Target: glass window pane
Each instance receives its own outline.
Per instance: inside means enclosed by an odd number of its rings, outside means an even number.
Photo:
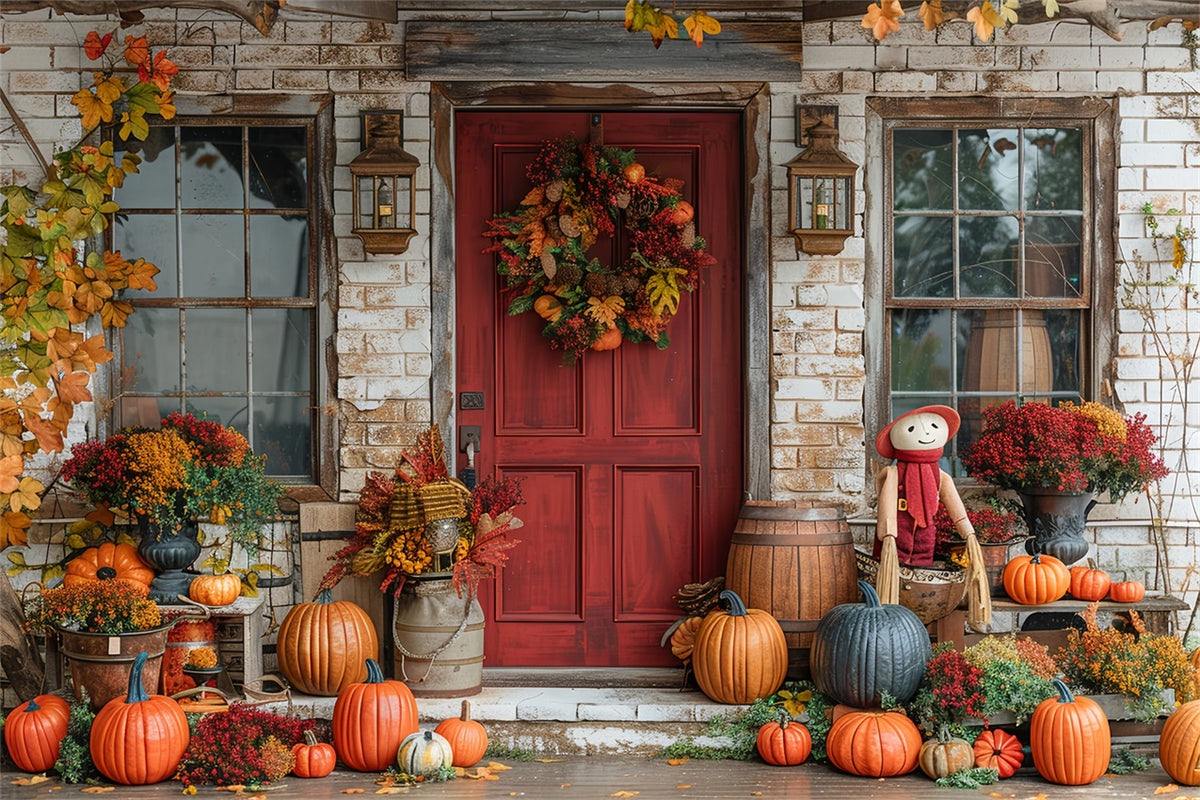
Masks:
[[[959,238],[961,280],[960,291],[962,297],[1016,297],[1016,257],[1019,232],[1019,224],[1016,217],[960,217]]]
[[[119,385],[122,392],[152,393],[164,394],[178,392],[180,387],[181,348],[180,343],[180,313],[177,309],[139,308],[128,317],[126,326],[117,329],[120,340],[121,366],[119,373]]]
[[[950,217],[942,218],[906,216],[894,219],[894,295],[901,297],[931,297],[946,298],[953,297],[954,264],[953,259],[953,221]]]
[[[893,134],[893,205],[896,210],[949,210],[953,208],[953,184],[952,131],[928,129],[896,129]]]
[[[951,312],[947,309],[932,310],[924,309],[897,309],[891,313],[891,366],[892,390],[904,392],[948,392],[951,387],[951,357],[952,353]]]
[[[118,418],[120,427],[132,427],[155,428],[160,427],[162,419],[169,414],[180,410],[179,398],[128,396],[123,396],[119,399]]]
[[[1081,216],[1059,217],[1030,216],[1027,224],[1025,254],[1025,296],[1036,297],[1050,297],[1079,298],[1081,294],[1082,264],[1082,220]]]
[[[178,297],[178,268],[176,238],[176,219],[174,215],[118,214],[112,227],[114,248],[132,262],[141,257],[154,264],[160,270],[154,279],[158,289],[153,292],[142,290],[127,290],[126,298],[133,299],[144,297]]]
[[[217,127],[189,127],[181,129],[181,204],[183,208],[244,208],[241,127],[221,126]]]
[[[249,207],[254,208],[303,209],[308,207],[306,129],[301,127],[268,127],[248,129],[250,184]]]
[[[248,388],[246,355],[248,348],[245,311],[238,309],[187,309],[185,320],[185,345],[187,392],[245,392]]]
[[[1025,149],[1024,169],[1025,173],[1024,196],[1026,208],[1032,210],[1052,210],[1065,211],[1082,209],[1082,132],[1078,129],[1050,129],[1027,129],[1023,134]]]
[[[185,411],[201,418],[217,422],[223,425],[230,426],[249,438],[248,430],[249,410],[249,403],[245,397],[188,397]],[[253,440],[250,447],[254,447]]]
[[[244,218],[239,215],[186,215],[181,218],[183,263],[183,297],[245,297],[245,267]]]
[[[141,160],[137,173],[114,190],[113,199],[121,208],[159,208],[172,209],[176,207],[175,141],[176,127],[150,127],[150,134],[144,142],[132,141],[121,145],[126,151],[137,155]]]
[[[309,295],[308,274],[308,217],[303,215],[278,216],[274,215],[260,215],[250,217],[251,295],[258,298],[273,297],[305,297]]]
[[[1074,309],[1050,309],[1043,313],[1053,355],[1053,391],[1058,392],[1070,392],[1082,397],[1082,360],[1083,326],[1084,316],[1082,311]]]
[[[257,397],[254,406],[254,431],[253,444],[256,453],[267,455],[266,467],[269,474],[281,476],[298,476],[307,477],[311,474],[312,418],[310,397]]]
[[[963,129],[958,131],[959,207],[964,210],[1017,210],[1019,198],[1019,136],[1015,129]]]
[[[310,360],[309,327],[311,312],[306,309],[256,309],[251,312],[253,343],[253,384],[255,392],[307,392],[310,388]]]

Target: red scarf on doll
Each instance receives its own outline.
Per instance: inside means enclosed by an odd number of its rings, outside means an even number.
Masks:
[[[940,500],[939,488],[941,471],[938,463],[943,454],[943,448],[932,450],[895,450],[895,456],[901,494],[907,503],[907,512],[913,519],[915,528],[920,529],[932,525]]]

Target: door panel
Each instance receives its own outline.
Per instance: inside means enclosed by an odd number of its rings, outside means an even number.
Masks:
[[[486,616],[485,651],[488,666],[646,666],[678,663],[658,641],[679,612],[671,597],[682,584],[721,575],[742,492],[741,121],[737,112],[505,112],[461,110],[455,114],[458,391],[484,392],[484,409],[459,409],[459,424],[480,425],[484,433],[476,470],[520,477],[527,502],[517,513],[525,521],[504,571],[481,591]],[[569,368],[541,335],[544,322],[531,313],[509,317],[492,256],[484,253],[483,222],[499,211],[516,208],[531,186],[525,171],[544,139],[566,136],[634,150],[649,174],[684,179],[683,195],[696,207],[697,231],[719,263],[702,274],[700,289],[684,296],[668,330],[672,346],[664,352],[647,343],[587,354]],[[610,265],[629,249],[620,233],[611,240],[601,240],[591,254]]]

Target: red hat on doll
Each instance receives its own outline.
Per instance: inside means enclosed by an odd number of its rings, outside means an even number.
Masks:
[[[875,446],[880,455],[887,459],[895,459],[896,451],[890,440],[891,431],[895,425],[906,418],[922,413],[934,413],[942,417],[948,425],[947,441],[955,436],[961,424],[960,414],[951,407],[940,405],[930,405],[915,409],[898,417],[883,428],[877,436]]]

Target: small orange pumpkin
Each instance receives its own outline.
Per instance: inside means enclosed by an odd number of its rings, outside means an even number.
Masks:
[[[990,728],[984,730],[976,739],[973,747],[976,767],[996,769],[1001,779],[1011,777],[1024,761],[1024,751],[1021,743],[1016,736],[1000,729]]]
[[[4,741],[9,754],[16,766],[23,771],[33,773],[43,772],[53,767],[58,758],[61,742],[67,736],[70,711],[67,701],[57,695],[42,694],[19,706],[8,715],[4,728]]]
[[[637,162],[633,162],[626,166],[623,171],[625,178],[631,183],[638,183],[645,178],[645,170],[644,166]]]
[[[591,349],[595,351],[603,351],[614,350],[622,344],[623,336],[619,328],[615,326],[610,326],[605,331],[591,346]]]
[[[756,739],[756,750],[766,763],[778,766],[792,766],[801,764],[806,760],[811,752],[812,744],[811,735],[805,725],[791,721],[787,711],[780,711],[779,720],[769,722],[760,727]]]
[[[327,776],[332,773],[336,766],[337,754],[332,744],[318,741],[313,730],[309,729],[304,732],[304,742],[298,743],[293,746],[291,751],[295,762],[293,773],[299,778],[318,778]]]
[[[1052,556],[1043,554],[1019,555],[1010,560],[1003,571],[1003,582],[1005,590],[1012,599],[1018,603],[1026,605],[1039,605],[1054,602],[1062,598],[1067,592],[1070,586],[1070,572],[1062,561]]]
[[[240,577],[235,573],[226,573],[219,575],[201,575],[193,579],[189,587],[188,594],[191,599],[204,605],[213,606],[224,606],[232,604],[241,595],[242,583]]]
[[[434,732],[445,738],[450,744],[453,755],[452,765],[456,767],[471,767],[482,759],[488,747],[488,733],[482,724],[470,718],[470,702],[464,699],[461,704],[461,712],[459,718],[452,717],[444,720],[437,725]]]
[[[1160,762],[1167,773],[1176,783],[1191,786],[1200,785],[1200,700],[1194,700],[1184,704],[1174,711],[1164,724],[1160,738],[1159,751]]]
[[[677,225],[683,225],[691,221],[694,216],[694,208],[689,202],[682,200],[676,204],[669,217],[670,222]]]
[[[1110,599],[1115,602],[1122,603],[1134,603],[1141,602],[1145,597],[1146,591],[1143,583],[1135,580],[1123,580],[1112,584],[1109,591]]]
[[[1069,593],[1075,598],[1091,602],[1102,600],[1108,595],[1112,581],[1110,576],[1107,572],[1096,567],[1093,561],[1086,566],[1082,565],[1075,566],[1070,569],[1070,578]]]
[[[916,725],[907,717],[897,712],[860,710],[846,713],[834,721],[826,739],[826,752],[833,766],[850,774],[880,778],[907,774],[917,769],[922,739]]]
[[[63,585],[70,586],[92,581],[116,579],[127,581],[143,590],[143,595],[148,595],[150,585],[155,576],[154,570],[138,553],[136,548],[129,544],[106,542],[97,546],[88,548],[69,562],[63,580]]]

